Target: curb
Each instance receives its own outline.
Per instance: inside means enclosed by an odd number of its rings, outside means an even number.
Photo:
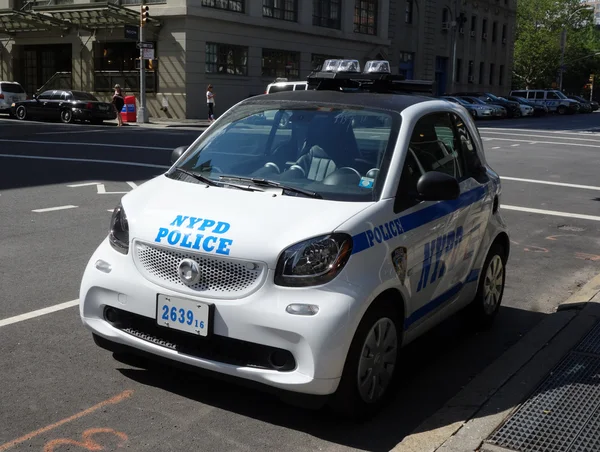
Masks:
[[[549,315],[531,330],[525,336],[479,374],[441,408],[393,448],[391,452],[462,452],[479,450],[490,452],[496,452],[500,449],[485,444],[481,450],[482,444],[504,420],[511,414],[545,377],[584,336],[600,317],[600,274],[593,278],[557,308],[557,312]]]

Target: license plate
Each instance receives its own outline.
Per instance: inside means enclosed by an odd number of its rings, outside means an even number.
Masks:
[[[106,110],[104,111],[108,110],[108,106],[102,105],[100,105],[99,108],[101,110]]]
[[[209,336],[211,330],[212,312],[212,305],[182,298],[162,295],[159,294],[157,298],[157,324],[161,326],[205,337]]]

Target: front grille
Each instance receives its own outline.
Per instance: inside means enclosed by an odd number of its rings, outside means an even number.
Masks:
[[[236,260],[164,248],[140,242],[134,242],[135,258],[139,270],[146,278],[159,285],[202,296],[224,298],[237,298],[247,295],[257,289],[262,282],[267,270],[264,264]],[[192,285],[185,284],[178,275],[178,266],[182,259],[193,259],[199,264],[201,275],[200,281]]]
[[[157,325],[156,320],[111,307],[106,307],[104,316],[106,321],[116,328],[135,337],[186,355],[238,366],[275,370],[282,372],[293,370],[297,365],[291,352],[282,349],[226,337],[214,334],[208,338],[204,338]]]

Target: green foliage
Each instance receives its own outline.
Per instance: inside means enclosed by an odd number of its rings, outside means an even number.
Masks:
[[[514,53],[513,86],[520,88],[549,88],[558,78],[561,54],[561,34],[564,27],[566,31],[566,43],[564,55],[565,72],[563,76],[563,89],[579,94],[590,75],[600,70],[600,55],[592,57],[595,52],[600,52],[600,31],[593,25],[593,11],[584,9],[585,5],[579,0],[519,0],[517,10],[517,27]]]

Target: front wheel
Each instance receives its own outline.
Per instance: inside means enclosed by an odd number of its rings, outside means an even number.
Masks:
[[[329,403],[331,408],[340,415],[356,420],[365,420],[376,414],[389,399],[388,395],[395,382],[397,374],[396,370],[402,338],[402,323],[395,308],[392,303],[385,300],[370,308],[361,321],[357,329],[350,347],[339,386]]]
[[[61,122],[66,123],[72,123],[73,119],[73,114],[71,110],[62,110],[60,116]]]
[[[497,314],[501,305],[505,284],[505,277],[506,255],[504,248],[498,244],[494,244],[491,248],[484,263],[479,281],[479,285],[474,299],[468,308],[468,312],[475,325],[486,328],[491,325]]]
[[[16,117],[20,120],[26,120],[28,116],[27,113],[26,107],[21,105],[22,106],[18,106],[16,110]]]
[[[565,106],[559,106],[557,111],[558,111],[559,116],[560,115],[562,115],[566,114],[567,110]]]

